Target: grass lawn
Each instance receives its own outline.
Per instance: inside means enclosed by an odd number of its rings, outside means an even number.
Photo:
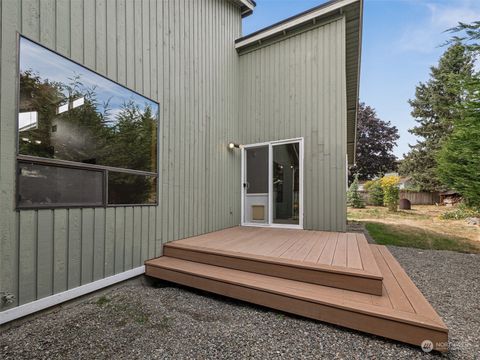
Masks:
[[[480,246],[470,241],[460,238],[453,237],[449,235],[441,234],[431,231],[415,227],[411,227],[404,225],[398,225],[372,222],[368,222],[364,225],[376,243],[384,245],[391,245],[409,247],[424,249],[447,250],[469,253],[480,253]]]
[[[423,205],[414,205],[410,211],[402,210],[395,212],[390,212],[384,207],[369,206],[363,209],[356,209],[348,208],[348,221],[363,223],[377,243],[428,249],[448,250],[472,253],[480,253],[480,227],[468,224],[463,220],[445,220],[440,217],[446,210],[453,210],[444,207]]]

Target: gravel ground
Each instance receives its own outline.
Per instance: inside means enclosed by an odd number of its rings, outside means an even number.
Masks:
[[[406,345],[315,321],[301,318],[217,296],[164,283],[152,284],[143,277],[30,319],[0,332],[0,359],[91,359],[164,358],[197,359],[210,358],[241,359],[245,358],[360,359],[418,359],[441,357],[441,354],[425,354],[416,347]],[[480,358],[480,278],[480,256],[440,251],[420,251],[416,249],[389,247],[392,252],[450,327],[451,351],[445,357],[468,359]]]

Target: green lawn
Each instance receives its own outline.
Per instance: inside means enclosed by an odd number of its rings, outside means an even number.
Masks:
[[[465,239],[454,237],[448,235],[436,233],[435,232],[412,226],[387,224],[383,223],[367,222],[365,226],[371,236],[378,244],[387,245],[391,245],[424,249],[447,250],[469,253],[480,253],[480,247],[476,244]]]

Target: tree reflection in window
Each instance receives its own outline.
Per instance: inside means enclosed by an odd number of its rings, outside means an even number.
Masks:
[[[109,172],[108,180],[108,204],[152,204],[157,201],[156,186],[157,160],[158,104],[25,38],[20,37],[20,89],[18,123],[18,132],[19,154],[51,159],[65,160],[78,163],[99,165]],[[41,192],[46,186],[33,179],[27,184]],[[33,206],[39,202],[32,199],[25,199],[25,203]],[[122,170],[126,172],[136,170],[135,174],[122,174]],[[111,172],[111,166],[119,171]],[[88,202],[84,205],[95,205]],[[51,200],[53,205],[58,202]]]
[[[20,43],[20,95],[19,118],[19,154],[51,158],[123,168],[153,172],[157,171],[157,124],[158,104],[46,49],[22,37]]]

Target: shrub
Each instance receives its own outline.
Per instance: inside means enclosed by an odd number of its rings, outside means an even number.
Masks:
[[[363,186],[364,190],[368,192],[375,181],[376,180],[369,180],[365,182]]]
[[[397,211],[399,200],[399,176],[384,176],[380,181],[383,190],[384,196],[384,205],[387,206],[390,211]]]
[[[380,179],[375,179],[377,180],[372,180],[365,183],[364,187],[366,191],[368,191],[370,203],[375,206],[383,206],[384,204],[384,193],[383,188],[382,188]]]
[[[460,220],[472,217],[480,217],[480,208],[476,208],[470,207],[464,203],[460,203],[455,209],[448,211],[447,211],[441,215],[440,216],[441,219],[446,220]]]
[[[357,173],[354,178],[354,180],[350,186],[348,191],[347,194],[347,205],[348,205],[354,208],[364,208],[365,206],[364,202],[358,190],[359,186],[358,175]]]

